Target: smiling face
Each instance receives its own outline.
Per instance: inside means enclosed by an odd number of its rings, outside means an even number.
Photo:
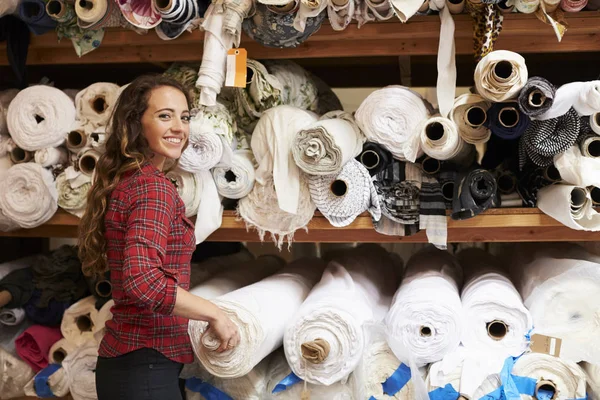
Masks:
[[[148,143],[150,149],[153,154],[151,161],[155,167],[162,170],[166,159],[178,159],[181,155],[183,149],[189,137],[189,129],[190,113],[185,95],[177,89],[169,86],[161,86],[151,91],[148,101],[148,106],[141,119],[143,134]]]

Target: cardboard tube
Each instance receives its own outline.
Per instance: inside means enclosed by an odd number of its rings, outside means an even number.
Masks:
[[[84,153],[79,159],[78,166],[79,164],[79,170],[86,175],[91,176],[95,170],[100,154],[97,152],[92,150]]]
[[[592,202],[594,206],[600,206],[600,188],[596,187],[592,187],[588,190],[590,190],[590,195]]]
[[[544,103],[546,99],[546,96],[539,90],[533,90],[533,91],[529,93],[528,100],[529,107],[530,106],[534,108],[538,108],[541,107]]]
[[[551,182],[558,182],[562,179],[558,170],[554,165],[550,165],[550,166],[545,167],[543,175],[545,179]]]
[[[494,320],[486,324],[488,335],[491,338],[498,341],[504,338],[508,332],[508,326],[502,321],[498,320]]]
[[[434,123],[429,123],[425,128],[425,133],[428,138],[432,141],[437,141],[443,138],[445,133],[444,128],[442,124],[438,122],[432,122]]]
[[[61,347],[57,348],[52,354],[52,360],[60,364],[65,359],[67,355],[67,351]]]
[[[435,174],[439,172],[441,168],[441,162],[438,160],[430,157],[426,157],[421,163],[422,169],[427,174],[431,175]]]
[[[446,5],[451,14],[459,14],[463,12],[465,5],[465,1],[463,0],[446,0]]]
[[[430,327],[425,326],[421,326],[420,329],[420,336],[424,337],[428,337],[432,335],[432,331]]]
[[[46,11],[48,15],[52,18],[56,20],[60,20],[65,17],[68,11],[68,7],[66,3],[62,0],[50,0],[46,5]]]
[[[476,128],[482,126],[486,122],[487,118],[487,111],[482,108],[483,107],[477,106],[473,106],[466,110],[465,116],[465,120],[467,124],[471,127]]]
[[[493,74],[496,79],[500,81],[506,81],[509,79],[513,72],[513,68],[512,64],[508,61],[501,61],[497,63],[496,63],[493,69]]]
[[[74,152],[84,147],[87,143],[87,136],[84,131],[80,130],[75,130],[70,132],[67,136],[66,143],[68,149]]]
[[[77,0],[77,3],[78,7],[83,8],[81,9],[91,10],[94,8],[94,4],[93,1],[87,0]]]
[[[583,188],[575,187],[571,192],[571,207],[573,208],[577,208],[582,207],[585,203],[587,196],[587,192]]]
[[[331,192],[337,197],[341,197],[345,195],[346,194],[348,190],[348,186],[346,182],[344,180],[336,179],[331,183],[330,188]]]
[[[453,182],[444,182],[441,187],[442,191],[442,195],[446,201],[453,201],[455,183]]]
[[[90,317],[90,313],[85,315],[81,315],[77,317],[76,318],[75,322],[78,329],[82,332],[91,332],[94,325]]]
[[[98,296],[106,298],[111,296],[112,292],[112,285],[110,281],[106,280],[101,280],[96,283],[95,287],[95,291]]]
[[[269,5],[268,8],[269,10],[278,14],[288,14],[294,12],[299,6],[299,1],[295,0],[283,5]]]
[[[333,4],[339,7],[342,7],[348,4],[349,0],[331,0]]]
[[[503,127],[510,128],[515,127],[519,122],[519,113],[515,107],[505,107],[500,110],[498,115],[498,119],[500,123]]]
[[[367,150],[360,154],[360,161],[368,170],[376,168],[379,164],[380,162],[380,158],[376,151],[371,150]]]
[[[25,163],[32,160],[34,156],[34,153],[29,151],[24,150],[18,147],[14,147],[10,152],[10,158],[14,165],[15,164]]]
[[[580,148],[581,152],[585,157],[596,158],[600,158],[600,135],[587,135],[580,143]]]
[[[509,194],[513,193],[516,189],[517,181],[516,177],[510,172],[504,172],[498,177],[497,181],[498,189],[501,193],[505,194]]]
[[[596,113],[590,116],[590,124],[592,128],[592,129],[596,134],[600,135],[600,112],[598,113]]]
[[[323,339],[318,338],[313,341],[304,343],[301,346],[301,350],[302,356],[305,360],[314,364],[319,364],[323,362],[328,357],[330,350],[330,346],[328,342]]]
[[[154,0],[154,4],[157,10],[164,13],[168,11],[169,11],[172,6],[172,0]]]
[[[557,399],[558,395],[558,391],[556,385],[551,381],[541,379],[543,380],[538,381],[536,385],[535,392],[535,399],[548,399],[547,394],[551,395],[550,399],[553,400]],[[539,392],[544,392],[542,393]]]

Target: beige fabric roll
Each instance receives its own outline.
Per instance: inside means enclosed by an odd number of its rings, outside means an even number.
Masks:
[[[71,394],[74,400],[97,400],[96,387],[95,372],[98,356],[98,344],[94,341],[90,342],[85,342],[65,359],[63,363],[63,368],[65,369]]]
[[[50,349],[48,359],[50,363],[58,364],[62,364],[62,361],[77,348],[77,345],[71,342],[64,338],[54,344]]]
[[[186,212],[186,216],[190,217],[197,214],[200,204],[202,191],[200,189],[201,182],[199,182],[199,177],[195,174],[178,169],[177,170],[169,171],[166,175],[168,178],[175,181],[178,193],[185,205]]]
[[[524,58],[515,52],[503,50],[498,50],[490,53],[480,60],[475,69],[474,79],[477,92],[485,99],[494,102],[501,102],[516,98],[528,79],[528,73]]]
[[[482,97],[476,94],[463,94],[455,99],[454,105],[449,117],[455,122],[461,137],[465,142],[475,145],[485,143],[491,138],[491,131],[483,125],[487,119],[487,112],[491,106],[491,103],[487,101]]]
[[[96,300],[94,296],[89,296],[79,301],[71,306],[65,311],[61,325],[61,332],[64,338],[71,343],[79,346],[91,340],[94,341],[93,329],[98,320],[98,311],[95,307]]]
[[[99,82],[91,85],[77,93],[75,100],[77,114],[77,118],[84,127],[91,130],[107,125],[111,116],[117,101],[119,93],[119,86],[115,84],[106,82]]]

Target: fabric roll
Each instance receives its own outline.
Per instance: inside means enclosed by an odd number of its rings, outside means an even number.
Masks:
[[[66,164],[68,159],[68,154],[66,149],[62,147],[58,147],[56,148],[46,148],[38,150],[34,153],[34,158],[35,162],[46,168],[61,165]]]
[[[454,193],[451,218],[457,220],[461,220],[471,218],[478,215],[489,208],[496,207],[499,203],[497,188],[497,183],[493,175],[488,171],[481,169],[476,169],[469,172],[464,172],[460,173],[454,187]]]
[[[589,120],[592,131],[597,134],[600,135],[600,112],[597,112],[591,115]]]
[[[311,1],[307,0],[300,0],[298,10],[294,19],[293,28],[300,32],[304,32],[306,27],[307,19],[310,17],[316,17],[322,14],[326,14],[323,11],[326,9],[328,2],[324,1],[316,0]]]
[[[410,177],[406,176],[407,165],[398,161],[394,160],[390,166],[375,177],[374,184],[379,197],[383,216],[392,221],[402,224],[417,224],[419,221],[419,199],[420,189],[416,182]]]
[[[564,115],[569,112],[572,107],[579,115],[588,116],[600,111],[600,80],[585,82],[574,82],[563,85],[558,88],[555,94],[553,105],[548,111],[538,117],[541,120],[553,119]]]
[[[582,155],[586,157],[595,158],[600,158],[600,135],[590,134],[582,137],[579,145]]]
[[[25,388],[26,383],[32,379],[35,373],[33,369],[25,362],[19,359],[5,349],[0,346],[0,371],[2,378],[0,381],[0,396],[4,399],[8,399],[21,397],[25,395],[24,386]]]
[[[461,341],[465,349],[476,352],[502,354],[503,358],[510,356],[520,356],[527,348],[529,343],[525,337],[533,327],[532,317],[524,305],[520,295],[504,269],[500,260],[483,250],[475,248],[471,248],[459,252],[457,257],[463,269],[465,282],[461,294],[465,322]]]
[[[560,0],[542,0],[541,4],[543,3],[546,13],[552,13],[557,10],[558,7],[560,3]]]
[[[113,83],[105,82],[99,82],[91,85],[77,93],[75,100],[77,118],[84,128],[92,130],[107,125],[115,107],[119,94],[119,86]]]
[[[420,95],[405,87],[399,86],[389,86],[372,93],[363,101],[355,114],[356,122],[369,141],[380,144],[389,151],[398,159],[413,162],[422,154],[419,144],[419,137],[417,129],[420,123],[429,118],[432,113],[432,108]]]
[[[28,163],[34,159],[34,152],[23,150],[21,147],[13,146],[9,153],[10,160],[13,164],[17,164]]]
[[[493,134],[505,140],[514,140],[520,138],[525,132],[527,128],[531,126],[531,122],[528,116],[522,113],[519,108],[517,102],[507,102],[503,103],[496,103],[492,105],[488,111],[488,118],[487,125]]]
[[[555,243],[551,246],[541,246],[533,244],[520,244],[513,249],[510,254],[505,253],[513,281],[524,300],[524,304],[531,312],[535,328],[533,332],[562,339],[560,359],[576,362],[584,361],[597,364],[600,359],[600,348],[597,344],[597,326],[594,321],[600,305],[596,298],[590,296],[598,290],[600,280],[598,267],[599,257],[589,253],[580,246],[564,243]]]
[[[24,321],[26,316],[25,312],[22,308],[18,308],[8,309],[4,309],[0,310],[0,324],[7,326],[15,326],[20,324]]]
[[[43,394],[38,391],[40,386],[51,392],[55,397],[63,397],[69,394],[68,380],[64,368],[59,368],[55,370],[56,367],[50,365],[46,371],[42,370],[34,377],[27,382],[24,386],[24,394],[33,397],[38,397]],[[52,372],[48,377],[47,374],[51,372]]]
[[[569,12],[578,12],[582,10],[587,6],[588,2],[588,0],[561,0],[560,5],[560,6],[564,11]]]
[[[540,0],[518,0],[516,1],[515,2],[515,9],[521,13],[527,14],[531,14],[536,12],[540,6]]]
[[[58,193],[58,198],[57,203],[59,207],[72,214],[80,218],[83,216],[87,202],[87,196],[91,186],[91,181],[75,188],[71,186],[70,182],[68,181],[64,172],[56,177],[56,185]]]
[[[208,6],[206,2],[194,0],[179,0],[169,1],[165,7],[164,3],[153,0],[153,6],[161,16],[162,21],[156,28],[157,35],[163,40],[171,40],[180,36],[183,32],[189,28],[194,20],[204,15]]]
[[[25,150],[34,151],[49,147],[57,147],[64,142],[66,132],[69,132],[75,123],[75,107],[71,99],[63,92],[56,88],[42,85],[34,85],[19,92],[9,105],[7,116],[7,126],[16,145]]]
[[[96,300],[92,295],[77,302],[67,309],[64,314],[60,329],[62,336],[70,342],[78,346],[88,341],[94,340],[93,331],[98,315],[98,311],[95,306]]]
[[[519,166],[522,168],[529,159],[536,165],[544,167],[552,164],[554,156],[564,152],[576,142],[580,134],[580,120],[576,111],[572,108],[568,113],[562,116],[548,120],[538,121],[532,121],[523,135],[519,145]]]
[[[539,190],[537,197],[538,199],[537,204],[541,211],[568,227],[577,230],[596,231],[600,231],[600,214],[594,210],[589,191],[584,187],[562,184],[558,184],[545,187]]]
[[[69,390],[74,400],[92,400],[97,399],[96,388],[95,372],[98,356],[98,346],[96,342],[88,342],[80,347],[73,353],[66,357],[62,364],[67,376],[69,386]]]
[[[368,210],[374,220],[379,220],[381,216],[381,209],[379,199],[368,170],[357,161],[352,159],[344,165],[340,173],[322,176],[310,176],[309,183],[311,197],[317,208],[334,227],[343,227],[352,223],[358,215]]]
[[[590,186],[600,187],[600,177],[596,171],[600,171],[600,159],[588,157],[576,146],[572,146],[563,153],[557,155],[554,159],[554,164],[560,175],[561,180],[572,185],[585,187]]]
[[[587,389],[587,393],[588,397],[593,399],[597,398],[600,394],[600,366],[584,362],[580,364],[586,375]]]
[[[116,3],[106,0],[95,0],[97,1],[83,3],[79,2],[75,2],[75,12],[77,16],[77,24],[81,29],[90,30],[97,30],[110,27],[116,27],[121,25],[121,15]]]
[[[513,11],[514,5],[507,6],[507,3],[500,2],[499,4],[488,3],[473,1],[467,1],[465,6],[473,21],[473,27],[474,49],[475,60],[479,61],[494,50],[494,45],[502,30],[502,26],[504,17],[504,13]]]
[[[553,105],[556,88],[546,79],[539,77],[531,77],[522,88],[518,98],[518,103],[521,111],[526,115],[532,118],[535,118],[547,112]]]
[[[364,143],[362,151],[356,158],[369,172],[370,176],[375,176],[388,167],[392,162],[392,154],[382,146],[373,142]]]
[[[331,385],[346,378],[356,367],[361,359],[365,344],[364,326],[369,323],[380,323],[384,318],[390,304],[393,292],[396,288],[401,268],[399,261],[382,248],[375,245],[363,245],[356,248],[332,255],[320,281],[314,288],[288,325],[284,339],[284,348],[289,365],[296,375],[307,382],[322,385]]]
[[[523,201],[521,197],[518,192],[514,192],[510,194],[500,194],[500,207],[509,208],[513,207],[514,208],[519,208],[523,206]]]
[[[74,20],[76,16],[73,4],[70,3],[64,0],[51,0],[46,3],[46,11],[49,16],[56,21],[63,24],[68,23]]]
[[[180,83],[189,90],[191,98],[191,103],[193,107],[199,106],[199,102],[200,91],[195,86],[195,82],[198,80],[199,64],[192,64],[175,62],[171,64],[167,70],[162,75],[172,78]]]
[[[350,114],[340,111],[334,111],[323,116],[316,122],[296,133],[292,143],[291,150],[294,160],[300,169],[310,175],[328,175],[340,173],[343,167],[353,158],[360,154],[365,139]]]
[[[52,345],[61,339],[61,334],[59,329],[55,328],[46,327],[38,325],[33,325],[23,332],[15,341],[16,350],[20,358],[25,361],[36,373],[48,365],[48,353]]]
[[[45,13],[45,2],[42,0],[21,0],[17,10],[19,18],[27,24],[27,26],[32,33],[36,35],[41,35],[56,28],[57,23]]]
[[[152,5],[151,1],[144,1],[122,0],[117,3],[124,18],[132,25],[138,28],[145,29],[151,29],[155,27],[160,23],[162,19],[160,15]]]
[[[463,311],[459,295],[459,289],[462,283],[462,272],[457,260],[447,252],[435,249],[430,245],[411,256],[407,264],[405,275],[395,295],[389,312],[385,320],[390,348],[401,361],[418,367],[439,360],[456,349],[460,342],[462,334]]]
[[[219,297],[213,300],[232,320],[238,327],[240,335],[240,343],[233,349],[220,353],[215,352],[221,343],[210,330],[197,342],[192,341],[194,352],[205,369],[213,375],[225,378],[238,378],[246,374],[272,351],[281,346],[285,329],[291,321],[314,285],[321,277],[325,264],[315,259],[305,258],[293,262],[277,273],[256,283]],[[274,294],[277,302],[272,301]]]
[[[22,228],[33,228],[45,223],[53,216],[57,209],[57,201],[58,195],[52,173],[35,163],[27,163],[12,166],[3,176],[1,184],[4,189],[0,195],[0,209],[2,214]]]
[[[458,164],[468,164],[473,153],[473,147],[466,143],[460,136],[456,125],[452,120],[439,116],[434,116],[421,123],[419,127],[420,145],[424,153],[435,159],[442,160],[451,160]]]
[[[71,304],[71,302],[65,301],[62,302],[51,299],[46,306],[40,307],[37,306],[44,293],[38,289],[35,289],[29,302],[24,307],[25,312],[28,319],[29,320],[36,324],[55,327],[56,326],[60,326],[64,312]]]
[[[180,170],[174,170],[168,172],[165,176],[175,183],[178,193],[185,205],[186,212],[185,213],[187,218],[197,214],[201,199],[201,193],[198,189],[199,184],[197,176],[192,173]]]
[[[12,271],[0,280],[0,292],[5,291],[10,295],[10,299],[2,304],[3,309],[0,312],[0,323],[7,325],[17,325],[24,321],[25,313],[21,308],[30,300],[34,290],[34,285],[32,279],[32,273],[31,268],[20,268]]]
[[[77,126],[76,128],[67,133],[66,138],[66,146],[69,151],[75,154],[78,154],[83,151],[90,147],[88,143],[90,139],[82,127]]]
[[[486,99],[493,102],[501,102],[516,98],[528,79],[528,73],[524,58],[518,54],[510,51],[502,50],[498,50],[490,53],[478,62],[475,70],[474,79],[477,93]]]
[[[77,163],[79,170],[83,174],[92,177],[94,173],[96,166],[101,155],[101,153],[95,149],[88,149],[79,154]]]
[[[7,115],[9,106],[11,102],[18,93],[20,91],[17,89],[9,89],[0,92],[0,138],[3,136],[8,136],[9,134],[7,123]]]
[[[450,13],[454,15],[463,13],[465,6],[465,1],[463,0],[447,0],[446,3],[446,8],[447,6],[450,12]]]
[[[20,0],[8,0],[0,4],[0,17],[2,17],[6,15],[13,14],[16,12],[20,2]]]
[[[420,10],[424,2],[421,0],[415,0],[405,1],[395,0],[391,0],[390,2],[393,8],[395,14],[401,22],[405,23]]]
[[[215,167],[212,171],[213,176],[219,195],[229,199],[240,199],[248,195],[253,188],[255,180],[254,157],[251,150],[239,150],[234,152],[231,167]]]
[[[62,338],[53,344],[48,353],[48,359],[50,364],[58,364],[62,365],[62,363],[66,357],[75,351],[79,346],[71,342],[64,338]]]
[[[464,94],[456,98],[454,105],[449,117],[456,125],[460,137],[467,143],[475,145],[485,144],[489,139],[492,131],[484,124],[488,118],[487,113],[491,104],[482,97],[475,94]]]
[[[328,3],[327,9],[327,13],[329,21],[332,27],[336,31],[343,31],[350,23],[355,13],[356,6],[356,2],[353,0],[346,1],[340,1],[336,3],[332,1]]]

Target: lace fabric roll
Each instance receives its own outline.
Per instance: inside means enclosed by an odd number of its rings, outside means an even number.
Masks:
[[[95,373],[98,356],[98,344],[94,341],[85,343],[73,353],[67,356],[63,362],[63,367],[66,373],[69,385],[69,389],[73,400],[93,400],[97,398]]]
[[[47,222],[56,212],[58,195],[52,173],[35,163],[26,163],[13,166],[0,177],[3,189],[0,194],[0,209],[2,214],[22,228],[34,228]]]
[[[219,195],[229,199],[240,199],[248,195],[253,188],[255,180],[254,157],[250,150],[240,150],[234,152],[231,167],[215,167],[212,171],[213,176]]]
[[[307,382],[322,385],[331,385],[344,379],[355,369],[361,359],[366,340],[363,328],[365,324],[382,322],[388,309],[393,292],[397,286],[397,276],[401,268],[397,260],[381,247],[374,245],[364,245],[333,255],[319,283],[316,285],[288,325],[284,337],[284,347],[287,359],[291,369],[296,375]]]
[[[63,92],[56,88],[42,85],[34,85],[19,92],[9,105],[7,116],[7,126],[16,145],[21,148],[28,151],[34,151],[49,147],[57,147],[65,141],[65,133],[70,131],[75,124],[75,107],[72,100]]]
[[[585,154],[576,146],[572,146],[563,153],[554,157],[554,164],[560,175],[561,180],[572,185],[585,187],[590,186],[600,187],[600,176],[597,171],[600,171],[600,159],[589,157]]]
[[[520,295],[502,266],[501,261],[483,250],[475,248],[471,248],[459,252],[457,257],[464,271],[465,282],[461,295],[465,319],[465,323],[461,342],[466,349],[474,352],[502,354],[502,358],[510,356],[518,356],[526,350],[528,343],[526,336],[533,327],[532,317],[524,305]]]
[[[534,121],[533,120],[523,135],[519,145],[519,166],[522,168],[528,160],[539,166],[545,167],[552,164],[554,156],[564,152],[576,142],[580,134],[580,119],[573,107],[567,114],[550,120]]]
[[[588,116],[600,111],[600,80],[586,82],[574,82],[563,85],[558,88],[555,94],[553,105],[548,111],[538,117],[539,120],[546,120],[556,118],[564,115],[569,112],[572,107],[579,115]]]
[[[493,134],[505,140],[514,140],[520,138],[531,124],[529,117],[522,113],[519,108],[517,102],[506,102],[504,103],[496,103],[491,106],[488,112],[488,120],[487,124]]]
[[[422,154],[419,144],[419,133],[417,129],[421,122],[428,119],[432,112],[431,106],[418,94],[405,87],[399,86],[389,86],[372,93],[363,101],[355,114],[356,122],[369,141],[378,143],[388,150],[398,159],[413,162]]]
[[[379,220],[381,216],[381,210],[378,196],[368,171],[357,161],[352,159],[344,165],[339,174],[320,176],[313,176],[309,178],[309,186],[312,199],[316,206],[334,227],[343,227],[352,223],[356,217],[365,211],[369,211],[374,220]]]
[[[587,393],[588,397],[593,398],[597,398],[600,394],[600,367],[597,365],[584,362],[580,364],[586,375]]]
[[[119,94],[120,87],[116,84],[105,82],[99,82],[91,85],[77,93],[75,100],[76,110],[76,116],[79,122],[85,129],[92,130],[107,125],[115,107]]]
[[[497,183],[493,175],[488,171],[481,169],[476,169],[469,172],[461,172],[455,184],[451,218],[457,220],[462,220],[471,218],[478,215],[489,208],[496,207],[499,203],[497,188]]]
[[[425,121],[420,124],[420,144],[424,153],[433,158],[439,160],[451,160],[459,164],[463,163],[467,164],[470,160],[472,153],[473,147],[467,144],[459,135],[456,124],[452,120],[438,116],[435,116]]]
[[[9,106],[14,97],[18,94],[19,90],[15,89],[9,89],[0,92],[0,137],[9,135],[7,124],[7,115]]]
[[[254,284],[219,297],[213,300],[232,320],[239,327],[240,343],[233,349],[218,353],[214,351],[222,344],[216,335],[209,330],[201,339],[199,344],[192,342],[196,355],[206,371],[213,375],[223,378],[238,378],[248,373],[263,359],[282,344],[285,328],[291,323],[300,307],[323,272],[326,264],[315,258],[303,258],[290,264],[277,273]],[[273,303],[273,297],[278,300]]]
[[[475,94],[464,94],[456,98],[454,105],[449,117],[456,124],[460,137],[467,143],[476,145],[485,143],[490,139],[491,131],[485,124],[488,118],[487,113],[491,104],[482,97]]]
[[[58,206],[68,212],[81,218],[83,216],[87,202],[87,195],[91,186],[91,181],[75,188],[71,186],[70,182],[66,179],[66,175],[63,171],[56,179],[56,186],[58,193],[58,197],[57,202]]]
[[[362,151],[356,158],[369,172],[370,176],[375,176],[387,168],[392,163],[393,159],[391,153],[382,146],[376,143],[370,142],[364,143]]]
[[[294,160],[300,169],[309,175],[328,175],[340,173],[346,164],[360,153],[365,139],[351,115],[342,111],[335,111],[325,115],[316,122],[301,130],[295,135],[291,149]]]
[[[199,176],[195,174],[177,169],[168,172],[166,175],[170,180],[174,181],[178,193],[185,205],[186,217],[190,217],[197,214],[200,205],[202,192],[201,191],[201,184]]]
[[[535,118],[547,112],[553,105],[556,88],[546,79],[539,77],[531,77],[523,87],[518,97],[518,101],[520,109],[523,113],[531,118]]]
[[[528,73],[524,58],[518,54],[510,51],[502,50],[498,50],[490,53],[481,59],[478,63],[475,70],[474,79],[477,93],[486,99],[493,102],[502,102],[507,100],[516,98],[522,88],[526,84],[528,77]]]
[[[24,388],[27,382],[31,380],[35,374],[32,368],[24,362],[13,355],[2,347],[0,347],[0,373],[2,377],[0,380],[0,396],[4,399],[9,399],[25,396]]]
[[[600,213],[596,212],[593,207],[593,203],[588,189],[580,186],[561,184],[557,184],[541,188],[537,195],[538,200],[537,204],[541,211],[550,216],[564,225],[576,230],[595,231],[600,231]]]
[[[456,350],[460,342],[462,332],[463,312],[458,291],[462,282],[462,272],[456,259],[447,252],[428,246],[411,256],[408,262],[404,278],[394,297],[390,310],[385,320],[389,345],[399,360],[405,363],[413,363],[418,367],[442,359],[444,355]]]

